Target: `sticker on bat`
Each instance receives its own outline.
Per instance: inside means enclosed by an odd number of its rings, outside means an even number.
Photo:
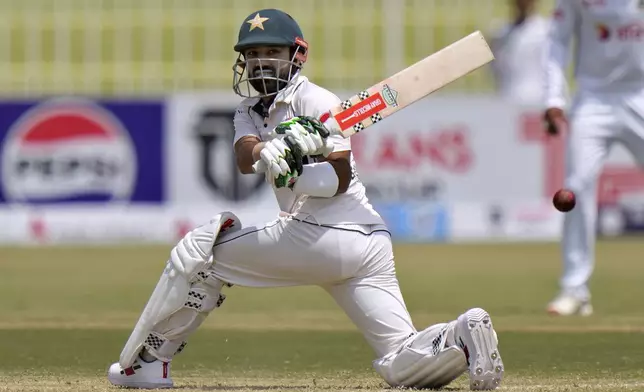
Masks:
[[[380,93],[376,93],[351,107],[344,110],[334,115],[334,117],[343,131],[359,123],[373,115],[381,111],[387,107]]]
[[[389,106],[396,107],[398,106],[397,100],[398,92],[389,87],[386,83],[382,90],[382,94],[386,102]]]

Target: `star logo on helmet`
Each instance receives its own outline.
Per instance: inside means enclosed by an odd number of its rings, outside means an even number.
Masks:
[[[264,22],[270,19],[269,18],[263,17],[261,17],[259,13],[257,13],[254,18],[248,20],[245,22],[250,24],[250,28],[249,31],[251,31],[257,28],[264,30],[263,22]]]

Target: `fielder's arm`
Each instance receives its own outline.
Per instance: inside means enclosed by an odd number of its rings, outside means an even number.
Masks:
[[[570,46],[573,34],[576,32],[579,17],[578,2],[567,0],[558,0],[551,20],[551,24],[547,40],[547,46],[545,62],[546,81],[545,104],[546,108],[561,108],[565,107],[568,88],[566,77],[566,71],[570,50]]]

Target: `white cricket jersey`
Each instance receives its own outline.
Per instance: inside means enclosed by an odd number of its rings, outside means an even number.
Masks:
[[[604,93],[639,92],[644,91],[644,0],[558,0],[552,19],[552,27],[549,33],[549,48],[546,60],[546,106],[551,107],[564,107],[566,103],[567,84],[565,78],[565,72],[572,37],[577,41],[574,56],[575,76],[579,93],[606,94]]]
[[[540,104],[543,99],[543,88],[545,75],[543,60],[545,53],[549,22],[546,18],[536,14],[527,18],[519,24],[509,24],[501,28],[491,40],[491,44],[495,59],[491,64],[497,86],[497,92],[503,97],[515,102],[530,104]]]
[[[264,141],[270,140],[269,133],[282,122],[296,116],[310,116],[318,118],[332,107],[338,105],[341,101],[335,94],[311,82],[304,76],[298,75],[293,83],[277,95],[267,114],[259,98],[249,98],[242,101],[236,110],[234,120],[235,135],[234,143],[244,136],[253,135]],[[365,189],[357,174],[356,164],[351,153],[352,178],[347,192],[330,198],[307,196],[296,197],[295,193],[288,188],[273,188],[278,203],[282,211],[303,216],[308,216],[317,223],[330,225],[337,224],[384,224],[383,220],[370,204],[366,195]],[[329,139],[333,142],[335,152],[351,150],[350,140],[338,135],[332,135]],[[310,164],[313,158],[308,157]]]

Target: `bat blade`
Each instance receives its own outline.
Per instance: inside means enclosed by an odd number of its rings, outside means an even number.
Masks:
[[[494,60],[494,56],[488,44],[480,31],[475,31],[469,35],[436,52],[346,100],[332,109],[320,119],[330,130],[336,131],[346,138],[378,122],[490,62]],[[256,173],[260,173],[268,170],[260,159],[253,167]]]
[[[480,31],[475,31],[469,35],[434,53],[378,83],[344,101],[339,105],[329,110],[330,118],[324,121],[334,121],[338,125],[325,123],[330,127],[338,131],[346,138],[378,122],[490,62],[494,60],[494,56],[488,44]]]

